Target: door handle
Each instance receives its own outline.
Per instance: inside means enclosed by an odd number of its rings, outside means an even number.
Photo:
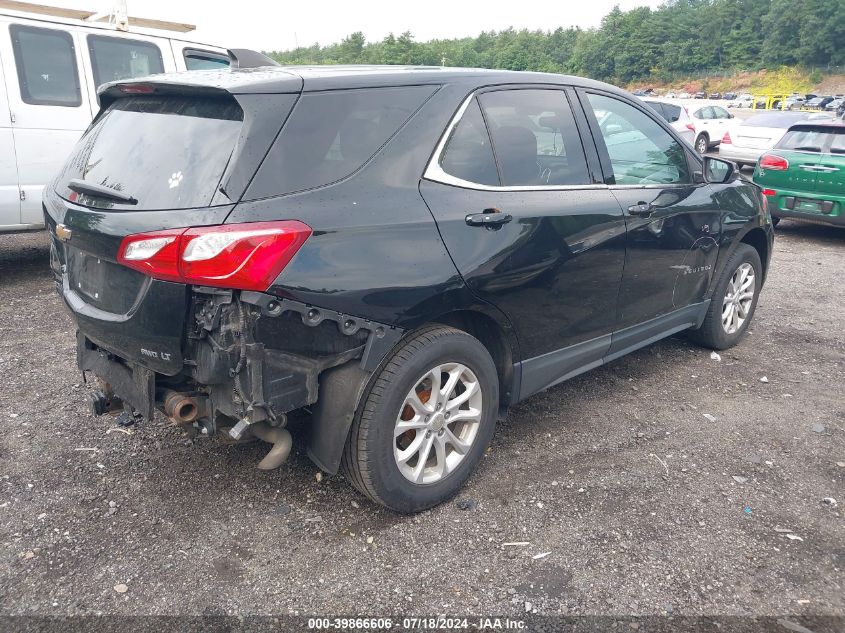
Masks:
[[[468,226],[481,226],[491,228],[497,228],[512,221],[513,217],[509,214],[503,213],[498,209],[490,208],[481,213],[469,214],[465,217],[465,221]]]
[[[650,216],[654,209],[653,204],[640,201],[636,204],[628,207],[628,213],[633,216],[646,217]]]

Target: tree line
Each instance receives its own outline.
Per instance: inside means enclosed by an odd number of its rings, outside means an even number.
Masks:
[[[409,31],[397,36],[391,33],[381,41],[368,42],[361,32],[353,33],[339,43],[304,47],[269,54],[282,64],[409,64],[491,68],[575,74],[623,84],[650,78],[667,81],[679,76],[718,70],[755,70],[790,65],[833,68],[845,64],[845,0],[669,0],[655,9],[644,7],[623,11],[617,6],[604,16],[598,29],[559,28],[552,31],[511,29],[481,33],[475,37],[417,42]]]

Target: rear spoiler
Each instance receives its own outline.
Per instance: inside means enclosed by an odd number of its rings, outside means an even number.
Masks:
[[[235,69],[239,69],[256,68],[270,66],[281,66],[278,62],[260,52],[248,49],[228,49],[227,53],[231,61],[230,68]]]

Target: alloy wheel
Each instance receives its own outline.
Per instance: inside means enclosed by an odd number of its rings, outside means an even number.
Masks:
[[[742,327],[748,317],[755,294],[755,272],[751,264],[746,262],[740,265],[732,276],[727,288],[723,301],[722,316],[722,326],[726,333],[734,334]]]
[[[708,147],[707,141],[704,136],[700,136],[697,142],[696,148],[699,154],[706,154]]]
[[[415,484],[428,484],[437,483],[452,473],[467,456],[477,436],[481,425],[483,395],[479,382],[473,371],[461,363],[445,363],[436,366],[420,377],[405,398],[396,421],[394,432],[394,456],[397,466],[404,477]]]

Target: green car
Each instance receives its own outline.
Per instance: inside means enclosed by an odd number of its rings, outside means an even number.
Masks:
[[[754,169],[753,182],[761,186],[769,204],[769,210],[775,224],[783,218],[845,227],[845,124],[839,121],[824,122],[804,122],[792,126],[772,150],[762,155]]]

